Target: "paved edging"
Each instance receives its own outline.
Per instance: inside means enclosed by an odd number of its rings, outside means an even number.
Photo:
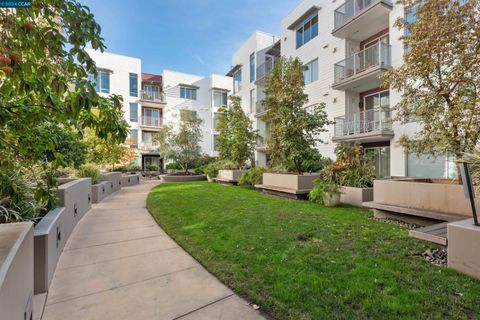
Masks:
[[[61,257],[49,291],[42,320],[67,319],[71,320],[130,319],[140,320],[145,319],[264,319],[261,315],[219,281],[169,237],[156,223],[146,209],[146,198],[149,192],[158,182],[148,181],[136,186],[124,188],[92,208],[77,226],[70,238]]]

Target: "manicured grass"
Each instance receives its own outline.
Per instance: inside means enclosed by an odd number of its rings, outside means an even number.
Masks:
[[[158,223],[182,246],[223,282],[236,292],[261,307],[263,311],[277,319],[454,319],[475,319],[480,316],[480,282],[446,268],[435,266],[414,255],[433,246],[429,243],[409,238],[407,230],[397,226],[382,223],[371,219],[372,214],[367,210],[351,207],[328,208],[304,201],[295,201],[269,197],[240,187],[231,187],[205,182],[176,184],[162,184],[155,188],[148,197],[148,208]]]

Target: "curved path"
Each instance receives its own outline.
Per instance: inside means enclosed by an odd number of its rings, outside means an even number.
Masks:
[[[156,223],[146,209],[146,198],[149,192],[158,182],[144,182],[136,186],[124,188],[93,207],[77,226],[70,238],[60,259],[47,299],[42,318],[44,320],[88,320],[131,319],[136,320],[149,319],[264,319],[256,311],[208,272],[195,260],[174,242]]]

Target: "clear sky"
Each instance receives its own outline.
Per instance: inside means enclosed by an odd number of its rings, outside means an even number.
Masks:
[[[107,46],[107,51],[142,58],[142,71],[158,74],[167,69],[207,76],[213,73],[225,74],[230,67],[231,57],[238,47],[256,30],[260,30],[278,35],[282,18],[298,4],[300,0],[78,0],[83,4],[88,6],[102,27],[102,35]]]

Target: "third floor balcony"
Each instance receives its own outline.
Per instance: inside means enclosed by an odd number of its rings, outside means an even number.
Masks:
[[[156,91],[149,91],[141,90],[140,93],[141,101],[146,102],[150,102],[164,104],[166,103],[166,101],[164,93]]]
[[[332,31],[332,35],[339,38],[360,41],[368,37],[389,27],[389,14],[393,6],[391,1],[387,0],[347,0],[334,11],[334,30]]]
[[[272,70],[276,63],[278,59],[276,58],[268,58],[265,62],[257,67],[256,72],[256,79],[255,84],[260,85],[264,85],[265,83],[266,77],[271,70]]]
[[[393,137],[391,113],[390,108],[378,108],[358,112],[335,118],[334,121],[334,135],[333,142],[351,141],[370,142],[388,141]]]
[[[141,126],[146,127],[156,128],[160,128],[162,124],[162,118],[160,117],[142,116],[141,119]]]
[[[334,65],[334,83],[332,88],[338,90],[346,90],[358,92],[362,92],[374,88],[380,87],[382,83],[380,76],[384,71],[391,68],[391,46],[385,43],[377,42],[377,43],[365,49],[360,51],[349,57],[339,62]]]

